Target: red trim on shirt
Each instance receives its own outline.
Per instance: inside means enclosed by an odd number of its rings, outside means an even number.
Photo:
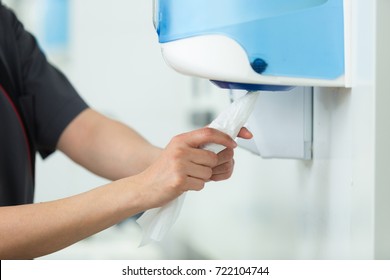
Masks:
[[[0,83],[0,88],[2,93],[3,91],[6,98],[9,102],[15,113],[22,129],[23,134],[26,145],[27,148],[29,161],[31,174],[33,173],[32,163],[32,159],[29,141],[27,135],[26,129],[23,122],[21,117],[14,103],[7,92]]]

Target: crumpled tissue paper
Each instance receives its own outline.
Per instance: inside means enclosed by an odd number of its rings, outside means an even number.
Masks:
[[[143,231],[143,239],[140,246],[146,245],[152,241],[161,241],[176,221],[180,213],[185,197],[185,192],[184,194],[175,199],[164,206],[163,207],[151,209],[145,212],[141,217],[137,219],[137,222],[141,227]],[[219,130],[227,134],[234,139],[236,138],[240,130],[247,121],[255,105],[258,94],[258,92],[248,92],[247,94],[237,99],[218,115],[216,119],[208,126],[210,127]],[[210,143],[200,148],[218,153],[226,148],[221,145]]]

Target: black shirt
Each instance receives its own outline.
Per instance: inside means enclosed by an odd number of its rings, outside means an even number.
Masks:
[[[83,101],[63,74],[48,62],[39,47],[34,37],[26,31],[13,12],[3,6],[0,1],[0,206],[33,203],[35,153],[39,152],[43,158],[55,151],[59,137],[68,124],[82,111],[87,108],[87,104]]]

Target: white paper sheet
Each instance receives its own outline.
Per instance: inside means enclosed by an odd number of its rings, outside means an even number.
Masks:
[[[152,241],[161,241],[171,228],[176,221],[179,215],[186,195],[184,194],[162,207],[149,210],[144,213],[137,221],[143,231],[143,239],[140,246],[145,245]],[[208,126],[217,129],[227,134],[234,139],[236,138],[240,130],[246,123],[255,105],[258,94],[258,92],[248,92],[247,94],[236,100],[227,108],[219,114],[215,120]],[[226,148],[221,145],[210,143],[200,148],[217,153]]]

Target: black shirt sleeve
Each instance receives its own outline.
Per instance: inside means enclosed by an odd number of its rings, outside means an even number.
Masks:
[[[61,134],[68,124],[82,111],[87,108],[87,105],[82,99],[68,80],[61,72],[48,62],[44,54],[40,49],[36,40],[30,33],[26,31],[22,25],[11,11],[7,10],[5,13],[8,18],[10,34],[5,34],[15,41],[16,51],[15,61],[18,66],[19,83],[22,83],[20,101],[23,113],[26,116],[29,129],[34,129],[32,133],[35,146],[42,156],[46,157],[55,150],[58,141]]]

